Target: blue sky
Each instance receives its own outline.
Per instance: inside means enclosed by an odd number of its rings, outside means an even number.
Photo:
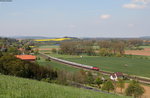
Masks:
[[[79,37],[133,37],[146,36],[150,36],[150,0],[12,0],[12,2],[0,2],[0,36],[38,36],[61,37],[66,36]]]

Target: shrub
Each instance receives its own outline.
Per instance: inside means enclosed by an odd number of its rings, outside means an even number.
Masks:
[[[86,82],[89,84],[93,84],[94,82],[94,78],[91,72],[88,72]]]
[[[50,58],[46,58],[48,59],[45,59],[45,61],[51,61]]]
[[[102,87],[100,86],[103,82],[99,77],[95,79],[94,83],[97,84],[97,85],[100,89]]]
[[[54,47],[51,51],[53,52],[51,53],[57,53],[57,51]]]
[[[110,80],[109,80],[105,82],[102,87],[102,90],[104,90],[108,91],[108,93],[112,90],[116,89],[115,88],[113,84]]]

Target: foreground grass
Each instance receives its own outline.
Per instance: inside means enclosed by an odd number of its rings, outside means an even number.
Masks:
[[[49,54],[52,56],[56,57],[70,61],[76,62],[78,63],[90,65],[98,67],[102,70],[110,71],[115,72],[121,72],[126,73],[130,75],[135,75],[147,77],[150,77],[150,73],[149,69],[150,67],[149,63],[150,65],[150,60],[148,59],[133,58],[121,57],[109,57],[93,56],[83,56],[83,58],[80,58],[80,56],[63,55],[53,54]]]
[[[47,82],[42,82],[34,80],[25,79],[9,76],[0,75],[0,98],[125,98],[125,96],[121,96],[106,94],[98,92],[94,92],[94,91],[87,90],[71,87],[64,86],[55,84],[45,83]]]

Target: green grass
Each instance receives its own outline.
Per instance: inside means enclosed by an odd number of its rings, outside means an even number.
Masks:
[[[44,46],[39,46],[38,49],[45,49],[46,48],[50,50],[40,50],[40,52],[51,53],[52,52],[51,49],[58,49],[60,47],[56,45],[42,45]]]
[[[140,46],[140,48],[150,48],[150,46]]]
[[[76,72],[80,70],[80,69],[73,67],[62,64],[54,61],[47,61],[41,57],[40,56],[40,60],[35,61],[40,65],[43,66],[50,66],[55,69],[64,70],[71,72]]]
[[[45,52],[43,53],[47,52],[45,53],[51,53],[51,50],[40,50],[40,52]]]
[[[125,96],[121,96],[106,94],[98,92],[96,92],[88,90],[82,89],[66,86],[59,85],[55,84],[45,83],[47,82],[42,82],[34,80],[25,79],[9,76],[0,75],[0,98],[125,98]]]
[[[41,46],[37,47],[42,49],[45,48],[56,48],[56,49],[60,47],[56,45],[43,45],[45,46]]]
[[[146,59],[135,58],[119,57],[109,57],[93,56],[83,56],[83,58],[80,58],[80,56],[73,56],[67,55],[49,54],[52,56],[57,57],[63,59],[67,59],[65,60],[76,62],[78,63],[90,65],[98,67],[102,70],[110,71],[115,72],[121,72],[126,73],[131,75],[135,75],[147,77],[150,77],[150,70],[149,72],[150,66],[150,60]],[[124,66],[127,65],[127,67]]]

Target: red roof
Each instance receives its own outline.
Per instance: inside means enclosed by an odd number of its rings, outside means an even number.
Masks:
[[[35,60],[36,58],[36,56],[30,55],[16,55],[17,58],[24,60]]]
[[[117,77],[122,77],[123,75],[124,74],[120,72],[116,72],[110,75],[114,78]]]

